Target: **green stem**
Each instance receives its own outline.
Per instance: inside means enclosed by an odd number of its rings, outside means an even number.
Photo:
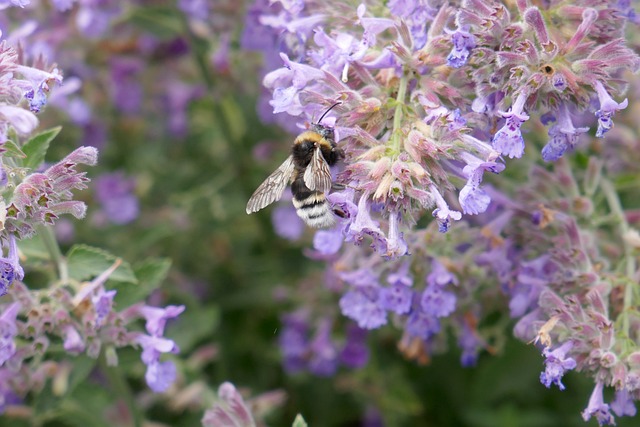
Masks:
[[[405,105],[406,92],[407,92],[408,79],[406,75],[403,75],[399,83],[398,91],[396,100],[396,104],[393,121],[392,146],[396,154],[401,152],[401,142],[402,140],[400,132],[403,118],[403,109]]]
[[[59,277],[62,284],[67,284],[69,279],[68,271],[68,267],[66,259],[62,253],[59,246],[52,227],[50,226],[40,226],[38,232],[49,253],[52,260],[56,265],[57,267]]]
[[[109,382],[112,387],[115,394],[117,396],[126,403],[131,415],[134,427],[142,427],[143,423],[143,418],[142,414],[138,409],[132,391],[123,375],[123,371],[117,367],[108,366],[103,352],[99,358],[99,365],[107,377]]]
[[[622,325],[624,333],[628,336],[630,328],[630,323],[629,312],[633,304],[633,284],[631,280],[636,271],[636,264],[631,245],[627,241],[625,237],[630,229],[626,219],[623,208],[621,204],[616,190],[611,182],[603,177],[599,183],[605,195],[612,213],[617,219],[620,236],[622,240],[622,244],[624,252],[625,273],[628,279],[625,284],[624,301],[624,305],[622,313]]]

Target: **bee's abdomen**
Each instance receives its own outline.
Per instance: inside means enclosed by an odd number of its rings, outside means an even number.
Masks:
[[[295,193],[293,199],[293,204],[296,209],[297,214],[308,226],[316,228],[325,228],[334,225],[335,221],[334,217],[324,193],[314,191],[302,199],[298,197]]]

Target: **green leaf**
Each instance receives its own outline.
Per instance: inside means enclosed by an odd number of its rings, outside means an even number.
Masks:
[[[92,247],[85,245],[74,245],[67,254],[67,260],[69,273],[69,277],[79,281],[83,281],[91,279],[103,272],[113,265],[117,258],[108,252],[99,248]],[[126,261],[122,261],[118,268],[110,275],[109,280],[130,283],[137,283],[137,279],[130,266]]]
[[[6,152],[2,155],[5,156],[19,159],[23,159],[27,157],[27,156],[13,141],[9,140],[3,144],[5,151]]]
[[[301,414],[297,414],[297,415],[293,422],[292,427],[307,427],[308,425],[306,422],[303,418]]]
[[[33,170],[40,166],[44,161],[46,153],[52,140],[57,136],[61,129],[59,125],[58,127],[52,128],[35,136],[25,143],[22,150],[26,157],[23,162],[23,166]]]
[[[86,356],[79,356],[73,359],[73,368],[69,376],[67,393],[72,393],[74,389],[84,382],[92,371],[96,364],[96,359]]]
[[[117,291],[115,299],[116,304],[120,307],[126,307],[143,300],[154,290],[160,286],[167,275],[171,264],[169,259],[162,258],[160,259],[149,259],[134,267],[134,273],[138,282],[138,286],[132,286],[128,283],[117,282],[111,287]]]
[[[169,38],[183,32],[184,28],[181,13],[176,13],[175,9],[164,6],[148,6],[141,8],[134,9],[131,15],[130,20],[133,25],[151,33],[160,38]]]

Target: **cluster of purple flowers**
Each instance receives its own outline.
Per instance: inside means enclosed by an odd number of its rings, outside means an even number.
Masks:
[[[329,106],[340,101],[323,123],[334,126],[336,137],[347,156],[336,181],[346,187],[327,196],[333,207],[344,214],[334,229],[316,231],[310,257],[328,262],[325,287],[338,294],[340,311],[363,329],[376,329],[390,322],[404,330],[399,346],[406,355],[424,361],[439,347],[443,321],[453,326],[465,366],[474,364],[481,349],[488,345],[478,325],[487,308],[478,302],[478,295],[508,295],[510,316],[519,320],[514,333],[521,339],[542,341],[547,365],[540,382],[564,388],[560,378],[568,369],[586,372],[596,379],[596,388],[583,417],[595,416],[601,424],[614,422],[608,406],[602,402],[602,387],[613,386],[618,392],[614,409],[617,415],[630,415],[632,401],[640,397],[634,356],[639,346],[632,333],[636,326],[628,313],[610,308],[613,284],[637,274],[628,248],[623,264],[627,274],[618,277],[616,256],[604,257],[592,237],[598,226],[582,227],[577,221],[595,213],[591,197],[598,190],[608,198],[610,210],[625,222],[614,192],[599,179],[603,168],[593,159],[587,172],[578,176],[590,184],[583,195],[565,157],[596,124],[595,138],[616,137],[612,117],[628,106],[627,99],[617,102],[624,90],[624,72],[640,70],[640,57],[626,45],[623,29],[636,16],[627,2],[555,2],[535,6],[525,0],[513,2],[463,0],[434,7],[430,1],[391,1],[386,5],[337,5],[333,2],[300,1],[254,2],[244,34],[245,46],[266,52],[263,84],[270,98],[260,106],[272,111],[285,127],[294,132],[313,122]],[[314,358],[338,353],[326,338],[315,354],[305,338],[309,320],[287,318],[281,344],[287,366],[309,365]],[[531,171],[526,183],[484,185],[485,172],[510,173],[516,160]],[[538,140],[526,136],[527,125],[533,130],[549,124],[547,141],[539,145],[540,154],[525,155]],[[324,335],[331,322],[318,317],[318,336]],[[625,309],[633,307],[632,291],[626,292]],[[540,160],[551,163],[552,173],[536,165]],[[615,315],[628,326],[618,331]],[[616,343],[616,338],[635,343],[630,347]]]
[[[18,50],[4,39],[0,44],[0,127],[2,151],[0,210],[0,240],[2,248],[0,255],[0,347],[0,413],[7,405],[19,403],[28,393],[40,391],[48,377],[64,375],[64,360],[47,357],[51,349],[59,345],[69,355],[85,354],[96,359],[103,351],[107,356],[107,364],[118,364],[115,349],[126,346],[142,347],[142,362],[147,365],[146,380],[152,391],[164,392],[176,379],[176,367],[171,360],[161,361],[162,353],[178,353],[177,344],[164,336],[165,323],[184,311],[184,306],[152,307],[139,303],[118,312],[115,306],[116,291],[107,289],[104,285],[120,264],[120,259],[89,282],[80,282],[69,276],[69,266],[56,248],[51,248],[51,257],[58,267],[58,280],[43,289],[30,289],[27,285],[29,278],[22,265],[18,241],[38,234],[51,245],[55,245],[51,228],[64,213],[82,219],[87,211],[85,203],[74,198],[74,191],[87,189],[87,174],[76,169],[81,165],[96,165],[98,150],[94,147],[79,147],[55,164],[40,169],[47,147],[58,131],[54,129],[30,138],[38,125],[37,114],[46,106],[48,93],[63,80],[58,68],[46,66],[41,56],[30,66],[25,65],[24,45]],[[132,213],[121,221],[128,220],[137,213],[137,205],[128,194],[130,189],[120,187],[120,200],[130,204]],[[135,330],[138,318],[146,322],[146,334]]]

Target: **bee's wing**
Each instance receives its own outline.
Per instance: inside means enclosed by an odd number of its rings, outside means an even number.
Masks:
[[[325,192],[330,190],[332,183],[331,173],[328,165],[322,154],[320,147],[317,147],[314,152],[310,163],[306,169],[303,177],[305,185],[311,190],[316,191]]]
[[[275,201],[280,199],[284,190],[291,178],[294,171],[294,164],[293,157],[289,156],[281,165],[278,169],[271,174],[256,190],[248,201],[246,209],[247,214],[259,211]]]

